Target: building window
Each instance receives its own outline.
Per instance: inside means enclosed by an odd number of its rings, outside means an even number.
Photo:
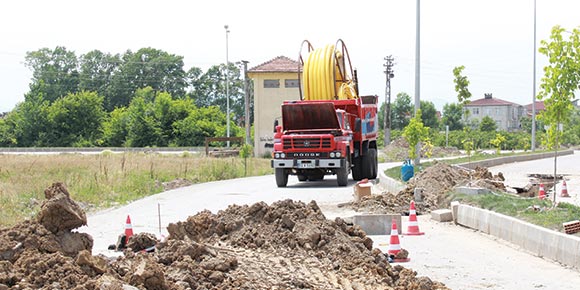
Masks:
[[[276,79],[276,80],[271,79],[267,79],[265,80],[264,81],[264,88],[279,88],[280,86],[280,80]]]
[[[299,87],[299,84],[298,79],[285,79],[285,88],[295,88]]]
[[[475,115],[479,115],[479,108],[473,108],[473,114]]]
[[[496,126],[498,130],[499,130],[503,129],[502,125],[502,121],[500,120],[496,120]]]
[[[496,108],[496,115],[499,116],[500,114],[500,108]]]

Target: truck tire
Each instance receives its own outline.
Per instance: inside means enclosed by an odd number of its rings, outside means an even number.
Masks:
[[[303,182],[308,180],[308,177],[305,175],[300,174],[298,175],[297,176],[297,177],[299,181]]]
[[[362,156],[361,168],[362,176],[363,178],[372,179],[372,171],[373,167],[371,159],[371,151],[370,147],[366,154]]]
[[[369,153],[370,169],[371,173],[369,179],[376,179],[376,178],[378,174],[378,168],[377,151],[375,148],[371,148],[368,153]]]
[[[337,169],[336,173],[337,177],[337,182],[338,186],[342,187],[347,185],[348,183],[348,170],[349,166],[347,161],[345,167]]]
[[[275,172],[276,183],[278,187],[285,187],[287,186],[288,178],[288,173],[283,169],[285,168],[277,168],[276,167]]]
[[[360,155],[359,157],[353,158],[353,161],[354,165],[352,170],[352,174],[353,180],[358,181],[362,180],[363,179],[362,170],[362,159]]]

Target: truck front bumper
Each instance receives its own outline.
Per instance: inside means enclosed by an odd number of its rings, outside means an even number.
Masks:
[[[329,168],[341,168],[345,166],[345,159],[272,159],[271,162],[271,168],[282,168],[305,169],[313,169],[320,168],[324,169]]]

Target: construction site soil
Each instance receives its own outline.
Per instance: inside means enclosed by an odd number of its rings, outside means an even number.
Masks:
[[[263,202],[244,206],[232,205],[216,214],[206,211],[200,212],[184,221],[168,225],[168,239],[159,243],[152,234],[138,234],[131,237],[123,256],[116,258],[92,255],[92,239],[88,234],[73,232],[74,229],[87,223],[85,213],[70,197],[64,185],[56,182],[44,192],[46,197],[36,220],[23,222],[11,228],[0,229],[0,290],[9,289],[300,289],[449,289],[442,284],[425,277],[416,277],[416,272],[398,265],[393,267],[380,250],[373,248],[373,241],[357,226],[349,226],[341,219],[327,220],[315,202],[307,204],[290,200],[278,201],[269,206]],[[156,242],[156,252],[149,253],[141,250],[148,248]]]
[[[408,214],[411,200],[415,200],[414,195],[416,187],[421,189],[421,202],[416,202],[416,206],[417,214],[425,213],[438,208],[449,208],[449,202],[446,193],[458,186],[469,186],[485,188],[495,191],[505,191],[504,178],[502,172],[495,176],[485,168],[477,167],[474,171],[460,166],[451,165],[441,162],[435,162],[435,164],[426,168],[409,181],[404,190],[397,193],[384,192],[380,194],[364,197],[360,201],[343,204],[343,206],[348,206],[357,211],[371,213],[397,213]]]

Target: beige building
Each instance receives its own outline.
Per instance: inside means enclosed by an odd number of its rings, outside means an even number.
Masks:
[[[502,130],[510,132],[516,131],[521,129],[520,124],[520,119],[526,113],[524,106],[511,102],[493,97],[491,93],[487,94],[484,94],[484,98],[472,101],[464,106],[464,110],[468,110],[470,113],[468,116],[470,122],[479,124],[483,118],[487,116],[493,119],[496,123],[498,130]]]
[[[280,107],[284,100],[299,100],[300,98],[298,75],[300,64],[296,61],[284,56],[279,56],[271,60],[248,70],[248,76],[253,79],[254,87],[254,152],[255,156],[264,156],[272,151],[273,145],[274,121],[278,119],[281,123],[281,111]]]

